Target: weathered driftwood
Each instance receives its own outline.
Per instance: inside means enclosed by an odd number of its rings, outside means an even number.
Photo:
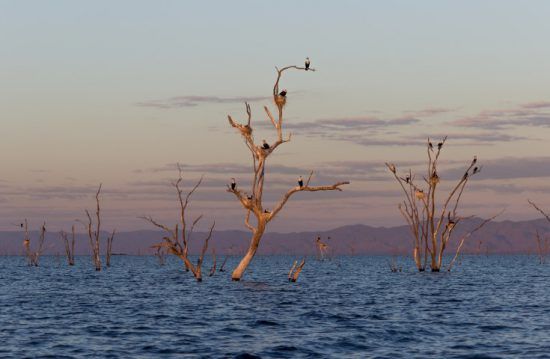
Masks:
[[[204,256],[208,248],[208,243],[212,236],[215,222],[211,226],[208,234],[204,241],[203,247],[199,256],[196,264],[192,263],[188,256],[189,247],[189,243],[195,227],[203,217],[202,215],[198,216],[192,223],[190,229],[187,228],[186,210],[191,196],[201,184],[203,179],[202,176],[200,179],[184,198],[181,186],[183,179],[181,166],[178,165],[179,177],[177,181],[172,184],[176,190],[180,207],[180,223],[176,224],[173,229],[156,221],[150,216],[139,217],[165,231],[169,234],[163,237],[163,241],[158,245],[167,249],[168,253],[175,255],[181,259],[184,263],[186,270],[190,270],[198,282],[202,281],[202,267]],[[181,238],[180,235],[180,224],[181,226]]]
[[[537,251],[539,258],[539,263],[544,264],[546,257],[550,251],[550,243],[548,238],[544,238],[540,235],[538,230],[536,230],[536,234],[535,238],[537,243]],[[528,199],[528,203],[533,207],[540,213],[550,222],[550,216],[533,202]]]
[[[69,266],[73,266],[75,263],[74,257],[75,245],[75,226],[73,225],[71,229],[72,234],[71,241],[69,241],[68,235],[69,234],[62,230],[60,233],[60,236],[64,244],[67,261]]]
[[[299,265],[296,259],[288,274],[288,278],[289,282],[296,282],[298,279],[299,275],[303,268],[305,264],[305,259],[304,257]]]
[[[31,244],[30,235],[28,229],[28,222],[26,218],[23,223],[24,233],[25,231],[23,245],[25,250],[25,254],[29,266],[39,266],[39,260],[44,250],[44,246],[46,230],[46,223],[45,221],[41,227],[38,242],[37,248],[34,250],[31,249]]]
[[[277,138],[271,145],[256,144],[253,134],[251,106],[246,102],[247,121],[243,124],[236,122],[232,117],[228,116],[229,124],[239,132],[252,155],[253,169],[253,175],[251,188],[249,192],[245,192],[237,186],[229,185],[227,191],[233,193],[246,211],[245,224],[252,234],[248,249],[232,274],[232,279],[236,281],[240,280],[255,254],[269,222],[274,219],[283,208],[292,195],[298,192],[309,192],[337,190],[341,192],[341,186],[350,183],[346,181],[327,186],[310,186],[310,182],[313,172],[311,172],[307,181],[303,186],[297,186],[289,189],[271,211],[264,209],[263,198],[266,163],[268,157],[281,145],[291,140],[291,134],[283,138],[283,114],[286,101],[286,94],[282,96],[279,90],[279,84],[283,73],[289,69],[306,70],[306,67],[288,66],[277,70],[277,76],[273,91],[273,99],[277,108],[277,113],[275,117],[266,105],[264,111],[276,132]],[[250,221],[251,213],[255,218],[255,224]]]
[[[463,217],[459,216],[457,210],[465,188],[471,177],[479,173],[481,168],[477,164],[477,157],[475,157],[466,168],[463,175],[448,194],[440,209],[436,205],[436,191],[441,181],[438,170],[438,161],[446,140],[446,136],[435,147],[429,138],[427,144],[427,154],[428,160],[427,173],[422,179],[422,184],[417,183],[414,175],[410,170],[403,175],[398,174],[396,166],[391,163],[386,163],[386,165],[403,190],[406,199],[398,207],[409,226],[413,237],[413,257],[418,271],[425,271],[428,265],[428,258],[431,271],[438,272],[442,266],[443,256],[447,245],[451,239],[454,230]]]

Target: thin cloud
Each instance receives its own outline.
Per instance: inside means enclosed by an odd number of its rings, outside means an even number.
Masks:
[[[479,178],[488,179],[509,179],[532,178],[539,178],[550,177],[550,157],[533,157],[529,158],[507,157],[500,158],[487,160],[480,159],[479,163],[483,168]],[[449,170],[448,173],[452,176],[458,176],[463,174],[464,170],[464,166]]]
[[[150,107],[162,109],[171,109],[189,107],[195,107],[201,104],[222,104],[233,103],[256,102],[269,99],[269,97],[261,96],[256,96],[246,97],[242,96],[238,97],[229,97],[207,96],[189,95],[191,96],[179,96],[161,100],[155,100],[140,102],[137,103],[138,106],[146,107]]]
[[[419,117],[429,117],[445,113],[455,112],[458,109],[452,108],[444,108],[431,107],[420,110],[414,111],[405,111],[406,116]]]
[[[340,118],[317,119],[313,121],[301,122],[289,122],[285,123],[285,129],[297,131],[307,130],[308,135],[312,133],[317,134],[336,132],[342,132],[368,130],[411,125],[419,123],[421,120],[411,117],[407,117],[391,119],[382,119],[375,117],[344,117]],[[270,123],[265,122],[255,125],[259,127],[271,127]]]
[[[427,136],[411,138],[407,137],[391,137],[393,138],[372,137],[360,134],[347,135],[337,134],[326,135],[327,138],[340,141],[345,141],[364,146],[385,146],[389,147],[406,146],[425,146],[426,142]],[[511,142],[526,139],[525,137],[498,133],[477,133],[473,134],[463,133],[452,133],[447,136],[453,140],[455,145],[490,145],[502,142]],[[440,138],[444,137],[443,135],[437,136],[437,135],[432,138]]]
[[[521,104],[517,108],[486,110],[479,112],[477,115],[460,118],[447,123],[451,125],[461,127],[469,127],[480,128],[490,130],[500,130],[523,126],[532,127],[550,127],[550,114],[548,111],[550,108],[550,102],[544,101]]]
[[[546,108],[550,108],[550,101],[537,101],[539,102],[534,102],[523,104],[521,107],[529,109],[535,109]]]

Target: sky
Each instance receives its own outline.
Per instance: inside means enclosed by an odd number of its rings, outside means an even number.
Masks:
[[[442,189],[449,188],[476,154],[483,168],[464,196],[461,215],[489,216],[505,208],[501,219],[521,220],[539,217],[527,203],[528,197],[550,210],[550,49],[548,45],[550,1],[300,1],[92,1],[0,1],[0,120],[2,131],[0,149],[0,230],[10,230],[25,217],[36,228],[46,220],[52,229],[69,228],[75,220],[84,218],[84,208],[93,208],[96,186],[103,183],[102,201],[105,229],[132,230],[151,228],[139,216],[150,215],[168,224],[176,223],[178,204],[171,183],[177,176],[176,163],[184,167],[184,184],[190,188],[202,174],[205,180],[191,202],[190,216],[205,214],[204,228],[215,218],[217,229],[244,229],[244,211],[225,187],[232,176],[244,187],[252,176],[250,155],[240,136],[228,126],[227,114],[244,121],[244,101],[251,101],[256,138],[276,139],[261,107],[273,105],[270,95],[276,75],[275,66],[301,65],[308,55],[316,72],[288,71],[281,85],[289,91],[285,115],[286,133],[292,132],[292,139],[269,158],[265,207],[269,208],[300,176],[316,170],[311,184],[327,184],[341,180],[352,181],[343,192],[297,194],[269,227],[280,232],[324,230],[348,224],[387,226],[405,224],[396,207],[402,196],[383,162],[394,162],[400,170],[424,171],[426,139],[449,136],[441,160]]]

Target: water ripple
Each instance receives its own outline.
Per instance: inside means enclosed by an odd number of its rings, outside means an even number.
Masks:
[[[113,268],[97,273],[93,270],[88,257],[79,257],[73,269],[62,265],[53,257],[43,257],[40,268],[28,268],[21,257],[0,257],[0,356],[57,358],[128,357],[301,358],[548,358],[550,351],[550,267],[540,266],[534,258],[525,256],[465,257],[454,273],[416,273],[410,262],[403,261],[404,273],[390,273],[385,257],[340,257],[330,261],[308,261],[298,283],[287,283],[286,273],[293,260],[289,257],[257,257],[243,282],[230,282],[230,272],[218,273],[197,284],[174,257],[169,259],[165,267],[158,266],[153,257],[113,257]],[[229,258],[227,268],[236,264],[238,258]]]

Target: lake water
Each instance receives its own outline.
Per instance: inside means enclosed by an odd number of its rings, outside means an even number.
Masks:
[[[27,267],[22,257],[0,257],[0,357],[122,357],[303,358],[550,358],[550,265],[540,265],[534,256],[466,256],[452,273],[416,273],[410,260],[402,258],[404,273],[390,273],[387,257],[375,256],[338,257],[328,261],[308,260],[297,283],[288,283],[286,276],[294,258],[279,256],[256,257],[242,282],[230,282],[230,271],[206,278],[197,284],[190,273],[185,273],[177,258],[170,258],[165,266],[160,267],[154,257],[115,256],[111,269],[94,272],[89,257],[76,257],[76,267],[69,268],[61,258],[43,257],[39,268]],[[229,270],[239,258],[231,258],[227,264]],[[207,260],[205,264],[206,272],[211,262]]]

